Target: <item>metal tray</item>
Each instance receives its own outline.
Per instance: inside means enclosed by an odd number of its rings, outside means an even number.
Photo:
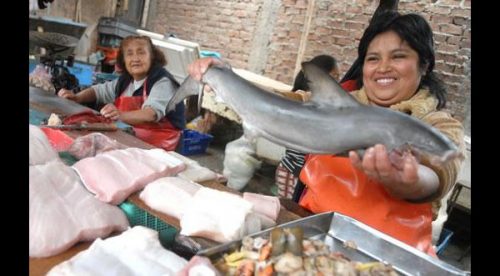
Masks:
[[[336,213],[331,212],[314,215],[276,226],[276,228],[280,228],[300,226],[304,229],[304,237],[312,239],[320,239],[330,246],[330,250],[341,252],[352,260],[364,262],[378,261],[391,264],[396,271],[402,275],[470,275],[470,271],[464,271],[445,263],[370,227],[358,221],[346,216]],[[229,253],[240,249],[242,240],[238,240],[203,250],[198,252],[198,255],[207,257],[214,261],[222,257],[225,253]],[[269,238],[269,234],[273,228],[271,228],[249,236],[256,237]],[[357,246],[357,249],[348,248],[344,247],[344,241],[354,241]]]

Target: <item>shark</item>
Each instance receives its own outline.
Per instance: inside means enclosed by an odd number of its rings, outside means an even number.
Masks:
[[[364,150],[377,144],[382,144],[390,151],[400,151],[408,150],[419,156],[424,156],[435,164],[441,164],[461,155],[455,143],[435,128],[409,115],[383,107],[363,105],[341,87],[335,79],[312,63],[304,62],[302,68],[312,93],[310,100],[306,102],[295,101],[265,90],[253,84],[234,73],[229,64],[210,66],[198,82],[189,75],[183,82],[167,106],[167,112],[173,109],[178,102],[191,95],[198,95],[200,108],[203,86],[207,85],[231,108],[241,117],[245,136],[252,140],[260,136],[279,145],[306,153],[346,155],[351,149],[363,155]]]

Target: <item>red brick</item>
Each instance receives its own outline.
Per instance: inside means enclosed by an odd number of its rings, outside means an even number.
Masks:
[[[469,39],[465,39],[460,42],[460,47],[463,48],[469,48],[470,50],[471,46],[471,41]]]
[[[443,24],[439,26],[439,31],[442,32],[454,35],[460,35],[463,33],[463,29],[461,26],[457,26],[452,24]]]
[[[439,51],[455,53],[459,50],[459,46],[457,45],[443,43],[436,48],[439,50]]]
[[[461,40],[461,36],[447,36],[446,41],[448,44],[457,45],[458,45]]]
[[[431,13],[445,15],[449,15],[451,13],[451,9],[448,7],[437,6],[431,5],[428,9],[429,12]]]
[[[432,15],[430,19],[431,22],[439,24],[446,23],[452,23],[452,18],[450,16],[446,15],[442,15],[436,14],[438,15]]]
[[[451,16],[455,16],[464,17],[470,19],[471,15],[471,11],[470,9],[466,9],[456,8],[451,10]]]
[[[238,17],[245,17],[247,16],[247,12],[243,10],[238,10],[234,12],[234,15]]]

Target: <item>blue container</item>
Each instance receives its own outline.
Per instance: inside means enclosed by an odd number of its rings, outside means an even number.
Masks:
[[[72,75],[73,74],[78,79],[80,87],[81,86],[90,86],[93,84],[93,80],[92,80],[95,67],[94,65],[77,62],[75,61],[72,67],[66,67]]]
[[[452,236],[453,236],[453,232],[450,230],[443,228],[439,239],[437,243],[436,249],[436,253],[437,255],[441,255],[448,245]]]
[[[205,153],[207,148],[209,144],[212,140],[213,136],[208,134],[204,134],[197,131],[188,129],[184,129],[181,137],[179,153],[183,155],[190,155],[201,154]]]

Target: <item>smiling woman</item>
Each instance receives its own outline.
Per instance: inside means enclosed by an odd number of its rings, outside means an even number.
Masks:
[[[439,167],[408,152],[388,152],[383,145],[376,145],[367,149],[361,158],[356,152],[349,152],[349,158],[330,155],[308,155],[299,179],[306,185],[298,204],[316,213],[334,211],[350,216],[400,240],[432,255],[436,254],[431,242],[436,242],[443,224],[446,218],[437,219],[438,210],[447,206],[440,206],[441,201],[450,191],[455,183],[462,161],[458,158]],[[403,112],[416,118],[434,127],[450,138],[464,153],[463,130],[461,123],[445,112],[439,110],[446,104],[445,91],[442,84],[435,76],[433,71],[435,62],[433,36],[430,26],[422,16],[415,14],[402,15],[393,11],[383,13],[373,19],[361,38],[358,50],[358,58],[361,62],[362,74],[357,81],[361,89],[351,93],[362,104],[384,107]]]
[[[120,120],[128,124],[133,125],[136,136],[140,139],[155,146],[169,150],[174,150],[180,138],[181,130],[185,128],[184,103],[179,103],[172,112],[166,113],[166,106],[175,93],[179,85],[172,75],[164,68],[166,61],[164,54],[152,44],[151,38],[144,36],[129,36],[124,39],[120,46],[117,59],[117,65],[124,71],[118,79],[102,84],[95,85],[76,94],[69,90],[61,89],[57,95],[81,103],[95,102],[99,105],[103,105],[99,112],[105,117],[114,120]]]

